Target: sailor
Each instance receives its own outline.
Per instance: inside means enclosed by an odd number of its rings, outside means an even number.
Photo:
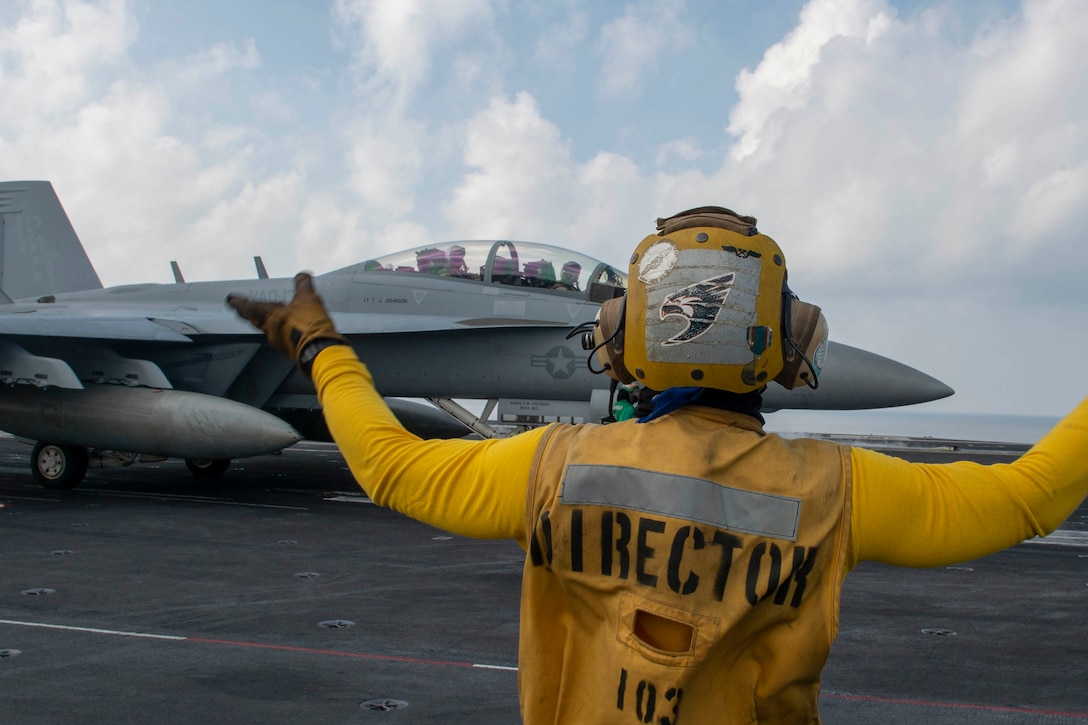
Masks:
[[[789,292],[784,255],[774,240],[757,232],[754,219],[709,206],[664,219],[633,253],[627,296],[605,304],[592,339],[594,354],[617,380],[661,391],[649,416],[606,425],[552,424],[507,439],[424,441],[406,432],[384,404],[368,371],[332,324],[308,274],[297,275],[295,297],[288,305],[229,297],[230,304],[311,375],[330,430],[357,480],[375,502],[456,534],[482,538],[514,538],[525,550],[519,656],[520,703],[525,723],[818,723],[819,678],[837,629],[839,595],[844,576],[866,560],[911,567],[942,566],[986,555],[1057,528],[1088,492],[1088,398],[1017,462],[987,467],[968,462],[918,464],[830,441],[788,440],[764,432],[760,396],[767,384],[816,386],[827,334],[822,314]]]
[[[581,273],[581,265],[575,261],[571,260],[564,263],[561,269],[560,278],[557,284],[563,289],[580,291],[579,281],[579,277]]]
[[[458,277],[469,277],[468,267],[465,259],[466,251],[464,247],[459,245],[452,245],[449,249],[449,259],[451,274]]]

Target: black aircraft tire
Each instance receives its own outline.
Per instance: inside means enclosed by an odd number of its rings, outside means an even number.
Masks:
[[[201,478],[216,478],[220,476],[230,467],[231,459],[185,459],[186,465],[192,474]]]
[[[33,449],[31,464],[34,477],[41,486],[48,489],[61,490],[74,488],[84,479],[88,466],[88,452],[84,447],[56,444],[45,442],[38,442]]]

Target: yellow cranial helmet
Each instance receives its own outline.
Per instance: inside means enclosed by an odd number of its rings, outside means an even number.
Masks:
[[[592,352],[589,365],[592,372],[605,373],[622,384],[638,382],[653,390],[693,386],[743,393],[759,389],[773,380],[789,390],[804,384],[816,389],[828,346],[828,325],[819,307],[801,301],[788,289],[784,255],[774,240],[756,231],[756,220],[720,207],[699,207],[656,222],[659,232],[644,239],[631,257],[627,294],[604,302],[595,322],[581,326],[570,334],[583,334],[583,348]]]
[[[741,393],[755,390],[780,377],[788,352],[795,353],[794,341],[786,339],[789,307],[794,298],[787,288],[785,256],[774,240],[757,232],[754,220],[720,207],[701,207],[658,221],[658,233],[644,238],[631,257],[624,324],[623,363],[637,381],[656,391],[679,386],[707,387]],[[794,367],[778,381],[791,389],[800,380],[813,385],[818,368],[810,364],[811,381]],[[823,320],[817,307],[814,315]],[[822,330],[826,340],[826,321]]]

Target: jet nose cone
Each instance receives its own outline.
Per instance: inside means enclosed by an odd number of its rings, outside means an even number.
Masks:
[[[947,397],[955,393],[953,389],[930,375],[888,358],[840,343],[830,342],[824,367],[819,378],[818,390],[803,388],[788,392],[776,386],[770,386],[764,399],[766,409],[803,408],[841,410],[883,408],[917,404]]]
[[[867,407],[891,407],[917,404],[947,397],[954,394],[954,390],[939,380],[923,372],[893,360],[861,350],[851,349],[850,353],[844,352],[844,357],[851,355],[859,369],[852,372],[852,388],[858,402],[865,402]]]
[[[918,401],[923,402],[931,400],[936,400],[954,395],[955,390],[937,379],[915,370],[919,378],[914,385],[917,396],[925,396],[925,401]]]

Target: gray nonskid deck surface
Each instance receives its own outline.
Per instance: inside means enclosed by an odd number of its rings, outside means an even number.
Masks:
[[[517,723],[517,617],[523,552],[510,541],[475,541],[447,534],[365,502],[332,446],[302,443],[284,454],[237,462],[224,478],[210,483],[192,478],[180,462],[96,471],[74,492],[50,492],[37,487],[28,472],[28,447],[6,438],[0,444],[0,723],[142,722]],[[1075,545],[1025,544],[1000,554],[949,568],[916,571],[864,564],[846,580],[839,636],[824,673],[821,712],[825,723],[1088,723],[1088,548]],[[1062,528],[1082,533],[1088,530],[1088,511],[1083,505]],[[904,451],[904,456],[946,461],[958,453]],[[1001,460],[1000,455],[973,453],[978,460]]]

